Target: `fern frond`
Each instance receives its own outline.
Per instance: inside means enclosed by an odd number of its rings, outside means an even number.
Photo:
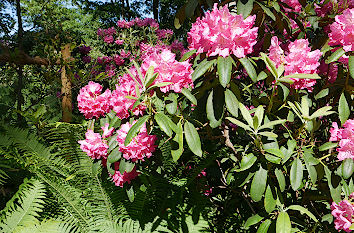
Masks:
[[[59,220],[53,219],[48,219],[50,220],[45,220],[37,224],[29,224],[25,226],[23,226],[15,230],[15,233],[75,233],[76,231],[75,226],[66,223]]]
[[[38,222],[38,218],[39,214],[43,209],[43,205],[46,194],[45,185],[41,182],[37,180],[31,180],[23,183],[20,189],[8,203],[6,209],[7,211],[3,213],[3,215],[1,219],[0,228],[4,232],[13,232],[17,228],[25,225],[31,223]],[[19,202],[16,206],[15,201]]]

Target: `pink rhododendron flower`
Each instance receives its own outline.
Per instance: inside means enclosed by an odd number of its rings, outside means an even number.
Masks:
[[[299,2],[298,0],[282,0],[280,1],[286,4],[293,9],[290,9],[286,7],[285,8],[284,7],[285,11],[289,12],[293,12],[293,11],[297,12],[301,12],[302,6]]]
[[[348,158],[354,159],[354,121],[353,119],[349,119],[343,124],[343,128],[339,129],[337,123],[335,122],[332,123],[333,128],[330,129],[331,136],[329,140],[330,141],[339,141],[339,146],[337,149],[338,153],[339,152],[337,157],[340,161],[344,160]]]
[[[346,52],[350,51],[354,51],[354,8],[352,9],[348,9],[344,10],[342,15],[337,15],[335,18],[335,22],[330,26],[331,32],[329,35],[330,41],[329,40],[329,45],[341,45]]]
[[[109,35],[104,37],[104,42],[108,43],[109,44],[114,42],[114,40],[113,36]]]
[[[122,45],[124,42],[124,40],[117,39],[116,41],[115,39],[115,44],[120,45]]]
[[[188,61],[180,62],[176,61],[175,58],[176,55],[169,50],[165,49],[160,53],[154,53],[144,59],[144,63],[142,65],[142,69],[145,73],[151,65],[154,67],[154,72],[160,74],[155,81],[155,83],[169,82],[173,83],[166,86],[160,87],[160,90],[165,93],[171,90],[175,92],[180,93],[183,88],[193,87],[193,82],[191,78],[192,70],[192,65]]]
[[[80,145],[80,149],[87,153],[87,155],[91,157],[92,159],[96,159],[107,158],[107,152],[108,146],[105,141],[103,141],[100,134],[98,133],[94,133],[94,131],[92,130],[88,130],[85,135],[87,139],[78,141]]]
[[[114,132],[114,128],[112,127],[109,129],[108,130],[109,124],[110,123],[104,123],[106,124],[102,127],[100,128],[103,130],[103,134],[102,136],[103,138],[107,138],[111,136],[112,136],[113,132]]]
[[[274,37],[271,40],[271,45],[269,49],[269,55],[270,59],[274,61],[277,67],[283,63],[285,67],[285,71],[284,75],[288,75],[300,73],[311,74],[317,73],[317,69],[320,65],[319,60],[322,54],[318,49],[313,51],[312,52],[307,39],[299,39],[292,42],[287,46],[289,51],[284,54],[282,49],[280,48],[278,39]],[[316,79],[301,79],[293,78],[294,82],[295,83],[291,85],[296,89],[304,89],[306,88],[310,91],[312,91],[313,87],[316,83]]]
[[[129,96],[137,97],[136,90],[136,82],[131,78],[129,74],[124,74],[123,76],[119,78],[119,84],[116,85],[116,90],[112,91],[112,95],[111,102],[112,107],[115,112],[120,119],[128,118],[130,115],[129,111],[130,111],[135,115],[142,115],[144,112],[146,108],[147,107],[141,104],[139,105],[134,109],[132,109],[133,105],[137,101],[126,97]],[[130,69],[130,73],[135,76],[138,81],[137,71],[134,69]],[[139,85],[140,92],[142,90]]]
[[[111,91],[108,89],[103,93],[101,95],[102,87],[100,84],[90,81],[89,84],[80,89],[80,90],[79,94],[77,98],[79,111],[84,114],[85,118],[90,119],[94,117],[98,118],[111,110],[110,100],[111,98]]]
[[[158,29],[157,31],[156,29],[156,34],[159,40],[160,40],[171,37],[173,35],[173,31],[169,29]]]
[[[353,215],[354,211],[353,205],[347,200],[344,200],[337,204],[334,201],[331,205],[332,215],[334,216],[335,220],[334,219],[335,229],[339,231],[343,230],[347,232],[351,232],[351,230],[349,229],[352,224]]]
[[[124,59],[122,59],[119,55],[115,55],[114,58],[113,58],[116,65],[120,66],[124,64]]]
[[[217,4],[214,4],[213,12],[207,12],[203,18],[198,18],[196,22],[192,26],[191,30],[188,33],[188,41],[190,50],[197,49],[197,54],[206,52],[208,56],[213,56],[217,55],[225,57],[229,56],[230,54],[234,54],[236,57],[241,58],[253,52],[253,47],[256,43],[258,27],[253,27],[256,16],[250,16],[245,19],[243,19],[242,15],[232,15],[226,5],[220,10],[218,9]]]
[[[140,174],[136,171],[136,167],[134,167],[132,171],[128,173],[125,170],[123,174],[120,173],[119,168],[119,163],[115,163],[115,172],[113,176],[110,174],[109,174],[116,186],[123,187],[124,183],[126,183],[130,184],[132,182],[130,181],[134,179]]]
[[[134,162],[138,160],[144,160],[144,158],[150,158],[158,145],[154,144],[157,138],[155,135],[149,135],[145,125],[141,128],[137,136],[134,137],[130,143],[126,146],[124,145],[125,139],[129,130],[133,126],[128,122],[123,124],[117,132],[118,135],[117,138],[119,149],[122,153],[124,158],[128,160],[132,160]]]

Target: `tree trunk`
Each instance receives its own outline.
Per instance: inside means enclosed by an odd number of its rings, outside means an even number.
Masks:
[[[62,52],[62,57],[64,61],[64,64],[61,70],[61,77],[62,87],[61,91],[62,97],[62,121],[65,122],[71,122],[72,118],[72,88],[71,81],[67,74],[66,69],[67,69],[65,65],[69,60],[71,55],[70,54],[70,44],[66,44],[68,45],[65,45],[61,52]]]
[[[159,0],[153,0],[153,14],[154,18],[158,23],[158,14]]]
[[[24,123],[24,119],[22,115],[19,113],[22,111],[23,99],[22,93],[23,85],[23,65],[18,65],[18,68],[16,69],[18,76],[18,81],[16,89],[17,103],[17,111],[18,111],[17,115],[18,119],[17,120],[19,125],[21,125]],[[18,25],[18,33],[17,37],[18,41],[18,47],[21,52],[23,49],[23,37],[24,31],[23,33],[22,18],[21,13],[20,0],[16,0],[16,10]]]

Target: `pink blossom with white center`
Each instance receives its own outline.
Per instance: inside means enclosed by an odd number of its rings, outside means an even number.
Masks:
[[[353,51],[354,51],[354,8],[350,9],[344,10],[342,15],[339,15],[335,16],[335,22],[330,26],[331,32],[329,35],[330,41],[329,40],[329,45],[341,45],[346,52]]]
[[[154,72],[159,74],[154,83],[171,82],[172,84],[166,86],[160,87],[160,90],[165,93],[171,90],[177,93],[181,92],[183,88],[193,87],[193,82],[191,78],[192,70],[192,65],[188,61],[180,62],[176,61],[175,57],[176,55],[169,50],[165,49],[160,53],[153,53],[146,57],[142,65],[142,69],[144,73],[147,71],[150,66],[154,66]]]
[[[132,180],[136,178],[139,174],[136,170],[136,167],[134,167],[132,171],[128,173],[125,170],[123,174],[120,173],[119,168],[119,163],[115,163],[115,172],[113,176],[110,174],[109,174],[116,186],[123,187],[124,183],[126,183],[130,184]]]
[[[290,9],[286,7],[284,7],[285,11],[288,12],[292,12],[294,11],[299,13],[300,11],[301,13],[302,7],[302,6],[298,0],[282,0],[280,1],[286,4],[293,9]]]
[[[108,137],[112,136],[113,132],[114,132],[114,128],[112,127],[109,129],[108,130],[109,124],[110,123],[104,123],[106,124],[102,127],[101,128],[103,131],[102,137],[104,138],[108,138]]]
[[[156,135],[148,135],[145,123],[140,130],[137,136],[134,137],[130,143],[126,147],[124,144],[127,134],[129,130],[132,126],[128,121],[127,123],[123,124],[119,130],[117,130],[117,138],[119,149],[122,153],[124,158],[128,160],[132,160],[134,162],[138,160],[144,160],[144,158],[150,158],[155,150],[157,146],[155,142],[157,139]]]
[[[91,157],[92,159],[96,159],[107,158],[107,152],[108,146],[105,141],[103,141],[100,134],[98,133],[94,133],[94,131],[92,130],[88,130],[85,135],[86,136],[85,140],[82,140],[78,141],[81,150],[87,153],[87,155]]]
[[[111,98],[111,91],[108,89],[103,93],[101,95],[102,87],[100,84],[90,81],[89,84],[80,89],[79,95],[77,97],[79,111],[84,114],[84,115],[86,119],[90,119],[94,117],[98,118],[111,110],[110,100]]]
[[[284,75],[288,75],[300,73],[311,74],[317,73],[317,69],[320,65],[319,60],[322,54],[318,49],[313,51],[312,52],[307,39],[299,39],[292,42],[288,45],[288,52],[282,55],[282,49],[280,48],[278,39],[273,37],[271,40],[272,44],[269,49],[270,58],[274,61],[277,67],[282,64],[284,64],[285,71]],[[291,85],[296,89],[304,89],[306,88],[310,91],[312,91],[313,87],[316,83],[316,79],[305,79],[291,78],[295,83]]]
[[[343,128],[339,129],[337,123],[335,122],[332,123],[333,128],[330,129],[331,136],[329,140],[330,141],[339,141],[339,146],[337,149],[338,154],[337,157],[340,161],[344,160],[348,158],[354,159],[354,121],[353,119],[349,119],[343,124]]]
[[[219,10],[216,3],[215,4],[212,12],[206,12],[205,17],[197,19],[188,33],[189,50],[197,49],[197,54],[206,52],[208,56],[215,56],[217,55],[225,57],[229,56],[230,54],[234,54],[236,57],[241,58],[253,52],[253,46],[257,43],[258,27],[253,27],[256,16],[250,16],[245,19],[243,19],[242,15],[232,15],[226,5],[221,9]]]
[[[331,205],[332,215],[334,216],[335,220],[334,219],[335,229],[339,231],[343,230],[347,232],[351,232],[351,230],[349,229],[352,224],[352,222],[354,211],[353,205],[348,200],[344,200],[338,203],[337,205],[334,201]]]

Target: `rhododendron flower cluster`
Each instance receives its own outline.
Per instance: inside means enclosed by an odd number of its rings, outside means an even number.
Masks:
[[[301,12],[302,6],[298,0],[281,0],[281,2],[286,4],[287,5],[293,9],[290,9],[286,7],[284,7],[284,10],[287,12],[293,12],[293,11],[297,12]]]
[[[119,20],[117,23],[117,26],[120,28],[129,28],[135,25],[136,25],[139,27],[144,27],[148,26],[154,28],[159,28],[159,24],[153,19],[151,18],[139,19],[141,18],[136,18],[130,21],[123,20]]]
[[[127,123],[123,124],[119,130],[117,130],[117,135],[118,133],[117,139],[119,147],[119,151],[121,151],[125,159],[130,160],[134,162],[138,160],[144,160],[144,158],[150,158],[158,145],[154,144],[157,138],[155,135],[149,135],[145,125],[141,128],[137,136],[134,137],[130,143],[126,147],[124,144],[127,134],[129,130],[132,126],[128,121]]]
[[[135,115],[142,115],[145,110],[145,106],[141,104],[139,105],[134,109],[132,109],[133,105],[137,101],[126,97],[129,96],[138,97],[136,91],[136,82],[131,78],[129,74],[124,74],[119,80],[119,84],[116,84],[116,90],[112,91],[112,95],[111,102],[112,107],[115,112],[120,119],[128,118],[130,115],[129,111],[130,111]],[[137,77],[137,71],[134,69],[130,69],[130,73],[136,77]],[[139,87],[140,91],[142,91],[143,90]]]
[[[95,117],[97,118],[104,115],[104,114],[109,112],[111,109],[110,101],[111,97],[111,91],[107,89],[104,93],[101,94],[102,90],[102,86],[100,84],[90,81],[89,84],[80,89],[80,90],[79,94],[77,98],[79,111],[84,114],[84,116],[88,119]]]
[[[140,174],[136,171],[136,167],[134,167],[132,171],[128,173],[125,170],[123,174],[119,171],[119,162],[115,163],[115,171],[114,175],[109,174],[116,186],[123,187],[124,183],[126,183],[130,184],[132,182],[130,181],[134,179]]]
[[[330,26],[331,32],[329,35],[330,40],[329,45],[341,45],[345,51],[354,51],[354,8],[352,9],[348,9],[344,11],[342,15],[337,15],[335,18],[335,22]]]
[[[269,58],[274,61],[277,66],[284,64],[285,68],[285,75],[288,75],[300,73],[310,74],[317,73],[317,69],[320,65],[319,60],[322,54],[318,49],[313,51],[312,52],[307,39],[299,39],[292,42],[288,45],[288,51],[286,54],[281,48],[277,37],[272,37],[271,41],[271,45],[269,49]],[[304,89],[306,88],[310,91],[312,91],[312,86],[316,85],[316,80],[312,79],[301,79],[293,78],[294,82],[293,87],[297,89]]]
[[[145,73],[151,65],[154,67],[154,72],[159,74],[155,82],[156,83],[168,82],[172,82],[172,84],[166,86],[160,87],[160,90],[165,93],[171,90],[177,93],[181,92],[183,88],[193,87],[193,82],[191,78],[192,70],[192,66],[188,61],[180,62],[176,61],[175,58],[176,55],[169,50],[165,49],[160,53],[154,53],[144,59],[144,63],[142,65],[142,69]]]
[[[106,142],[104,141],[99,133],[94,133],[94,131],[89,129],[86,133],[85,136],[86,136],[85,140],[81,140],[77,142],[80,144],[80,149],[87,153],[87,155],[91,157],[92,159],[96,159],[107,158],[107,154],[108,146]]]
[[[331,204],[332,215],[333,215],[335,219],[334,218],[335,229],[339,231],[343,230],[347,232],[351,232],[350,228],[353,222],[354,212],[354,208],[352,203],[347,200],[343,200],[338,203],[338,204],[334,202]]]
[[[334,141],[339,141],[339,148],[337,148],[338,154],[338,158],[340,161],[349,158],[354,159],[354,121],[353,119],[349,119],[343,124],[343,128],[338,128],[337,122],[333,122],[332,125],[333,128],[330,129],[331,136],[329,140],[329,141],[336,142]]]
[[[206,52],[208,56],[212,56],[219,55],[225,57],[233,53],[236,57],[241,58],[253,52],[253,47],[256,43],[258,29],[257,27],[253,27],[256,16],[250,16],[245,19],[243,19],[242,15],[232,15],[226,5],[220,10],[218,9],[217,4],[215,4],[212,12],[207,12],[203,18],[198,18],[188,33],[188,37],[189,47],[191,50],[196,49],[198,54]]]

